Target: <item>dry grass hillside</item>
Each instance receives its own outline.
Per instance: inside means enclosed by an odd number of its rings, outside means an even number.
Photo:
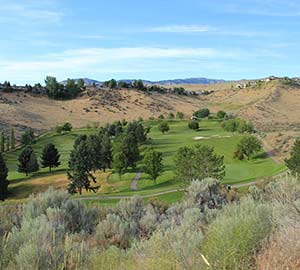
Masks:
[[[168,94],[153,93],[149,94],[132,90],[96,90],[92,88],[87,89],[81,96],[74,100],[64,101],[51,100],[44,96],[36,96],[22,92],[16,93],[0,93],[0,126],[7,128],[11,126],[15,127],[18,133],[26,127],[31,127],[40,132],[68,121],[75,127],[82,127],[90,124],[101,124],[123,119],[132,120],[141,117],[145,119],[172,112],[183,111],[187,116],[197,109],[207,107],[214,112],[222,109],[253,121],[258,130],[262,132],[267,145],[280,158],[287,156],[294,139],[300,135],[300,89],[286,85],[280,79],[240,89],[235,88],[236,83],[229,83],[210,85],[183,85],[189,90],[213,90],[213,94],[200,96],[183,96]]]

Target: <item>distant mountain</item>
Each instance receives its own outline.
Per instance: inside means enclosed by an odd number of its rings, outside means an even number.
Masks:
[[[162,85],[168,85],[187,84],[214,84],[223,83],[226,81],[221,79],[215,79],[203,78],[199,77],[201,78],[192,78],[180,79],[166,80],[154,81],[146,80],[142,80],[144,84],[151,85],[157,84]],[[100,85],[104,83],[101,81],[96,80],[87,78],[83,78],[85,85],[94,85],[92,84]],[[135,79],[123,79],[117,81],[124,81],[128,83],[132,83]],[[66,80],[61,83],[66,84]],[[74,79],[76,82],[80,79]]]

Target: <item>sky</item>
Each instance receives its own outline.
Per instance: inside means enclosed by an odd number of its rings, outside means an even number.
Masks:
[[[144,0],[84,0],[0,0],[0,82],[8,80],[16,84],[43,82],[47,75],[55,76],[59,80],[85,77],[100,80],[115,79],[142,79],[155,80],[196,77],[203,77],[229,80],[262,78],[270,75],[281,76],[300,76],[300,0]]]

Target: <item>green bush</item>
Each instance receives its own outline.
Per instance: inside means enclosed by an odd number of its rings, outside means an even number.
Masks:
[[[249,269],[251,265],[251,261],[257,250],[261,246],[262,242],[270,233],[272,226],[272,209],[270,205],[257,202],[249,198],[246,198],[239,203],[231,204],[224,208],[218,218],[214,220],[209,227],[201,250],[211,264],[213,269]]]
[[[197,120],[191,120],[190,122],[189,120],[188,126],[190,129],[197,130],[199,129],[199,124]]]
[[[237,118],[233,119],[230,119],[223,122],[222,122],[221,126],[225,131],[230,132],[249,133],[253,133],[254,131],[254,127],[252,123],[251,122],[247,122],[244,120]]]
[[[209,116],[210,114],[210,113],[209,109],[205,108],[203,109],[201,109],[195,112],[194,113],[193,115],[198,118],[204,118]]]

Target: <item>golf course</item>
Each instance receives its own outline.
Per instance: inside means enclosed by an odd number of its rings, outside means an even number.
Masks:
[[[98,193],[84,192],[80,197],[93,198],[98,197],[100,201],[106,204],[113,203],[123,196],[140,195],[150,198],[152,195],[170,203],[179,200],[183,194],[181,190],[185,187],[184,183],[175,177],[175,165],[174,161],[176,153],[180,147],[198,144],[203,144],[214,147],[215,153],[224,156],[225,170],[225,176],[221,183],[226,184],[236,184],[245,183],[273,176],[285,170],[285,166],[277,163],[263,151],[255,155],[249,160],[240,160],[233,158],[234,153],[237,145],[244,135],[236,133],[226,132],[222,129],[219,121],[215,120],[199,120],[200,128],[196,131],[188,128],[188,121],[184,120],[168,120],[170,130],[163,134],[158,128],[159,120],[143,121],[143,126],[151,128],[148,137],[148,141],[140,147],[141,157],[148,146],[152,146],[155,150],[163,153],[163,173],[157,178],[156,185],[144,171],[144,165],[142,159],[138,162],[135,169],[130,169],[120,177],[119,175],[112,170],[108,170],[105,172],[95,172],[97,183],[94,185],[99,186]],[[61,164],[58,168],[54,168],[51,173],[46,169],[41,168],[38,172],[25,176],[25,174],[17,172],[18,157],[22,149],[22,147],[12,151],[6,152],[4,156],[9,170],[9,176],[11,196],[11,200],[22,200],[27,198],[31,193],[35,193],[47,190],[51,185],[55,188],[65,188],[68,184],[67,172],[69,156],[75,140],[78,135],[98,133],[96,128],[87,128],[83,129],[73,129],[70,133],[59,134],[54,131],[50,131],[41,135],[36,139],[36,143],[32,146],[39,160],[43,147],[50,142],[56,146],[60,154],[60,160]],[[132,182],[135,178],[135,188],[132,187]],[[155,194],[165,193],[158,196]],[[176,192],[168,193],[171,190]],[[73,197],[79,197],[77,194]]]

